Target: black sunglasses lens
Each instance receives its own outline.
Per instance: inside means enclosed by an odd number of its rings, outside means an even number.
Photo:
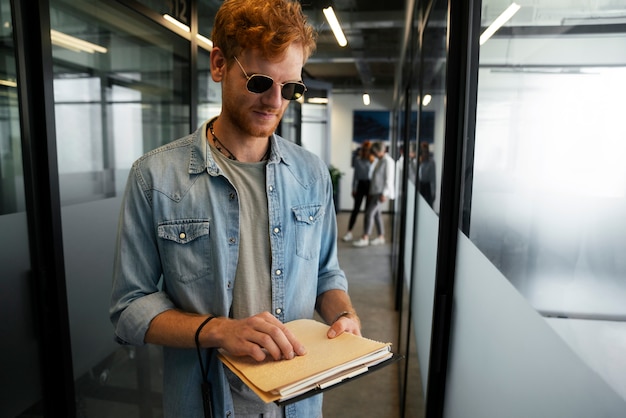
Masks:
[[[281,92],[283,98],[287,100],[296,100],[302,97],[306,89],[303,84],[292,82],[290,82],[283,85]]]
[[[247,88],[250,92],[255,93],[262,93],[270,89],[273,84],[273,80],[267,76],[259,75],[254,75],[249,78],[247,84]]]

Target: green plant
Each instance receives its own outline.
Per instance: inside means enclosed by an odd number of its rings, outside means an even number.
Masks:
[[[342,172],[337,168],[330,164],[329,169],[329,170],[333,187],[334,190],[337,191],[339,186],[339,182],[344,173]]]

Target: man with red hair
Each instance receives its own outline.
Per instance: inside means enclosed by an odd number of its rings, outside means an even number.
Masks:
[[[345,332],[360,335],[360,323],[347,292],[347,280],[337,261],[337,229],[329,170],[319,158],[273,133],[290,101],[302,97],[306,89],[301,79],[302,67],[315,48],[315,34],[302,13],[299,2],[286,0],[226,0],[216,15],[212,39],[214,46],[210,56],[212,79],[222,85],[222,112],[192,134],[145,154],[133,164],[123,202],[119,229],[110,314],[118,341],[126,345],[158,344],[164,347],[164,416],[169,417],[203,417],[203,397],[199,386],[205,378],[212,389],[203,393],[211,400],[214,416],[318,418],[322,413],[321,394],[284,407],[264,403],[217,359],[215,347],[260,361],[269,358],[277,360],[306,355],[306,348],[282,325],[287,321],[313,317],[316,310],[329,325],[328,339]]]

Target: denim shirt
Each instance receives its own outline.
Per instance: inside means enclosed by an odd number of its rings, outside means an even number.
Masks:
[[[232,301],[239,240],[246,231],[239,231],[239,204],[237,191],[218,166],[206,141],[206,123],[194,133],[147,153],[134,163],[129,176],[120,216],[110,312],[116,338],[122,344],[143,345],[146,332],[152,319],[160,313],[174,308],[187,312],[228,316]],[[272,312],[281,322],[313,317],[317,296],[331,289],[347,290],[347,281],[337,259],[337,229],[329,170],[317,156],[274,134],[271,138],[271,154],[266,166],[266,189],[269,219],[268,230],[271,252]],[[169,417],[203,417],[200,387],[202,379],[196,350],[164,347],[164,416]],[[212,351],[209,377],[213,387],[215,417],[233,417],[234,409],[223,366]],[[286,417],[321,417],[322,399],[319,395],[287,406]]]

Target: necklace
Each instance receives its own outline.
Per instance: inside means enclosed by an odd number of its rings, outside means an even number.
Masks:
[[[219,139],[216,135],[214,131],[213,124],[217,118],[210,120],[208,126],[209,130],[213,138],[214,145],[217,150],[231,160],[238,161],[236,157]],[[269,156],[271,147],[268,147],[267,151],[259,161],[265,161]],[[226,153],[223,152],[226,151]]]

